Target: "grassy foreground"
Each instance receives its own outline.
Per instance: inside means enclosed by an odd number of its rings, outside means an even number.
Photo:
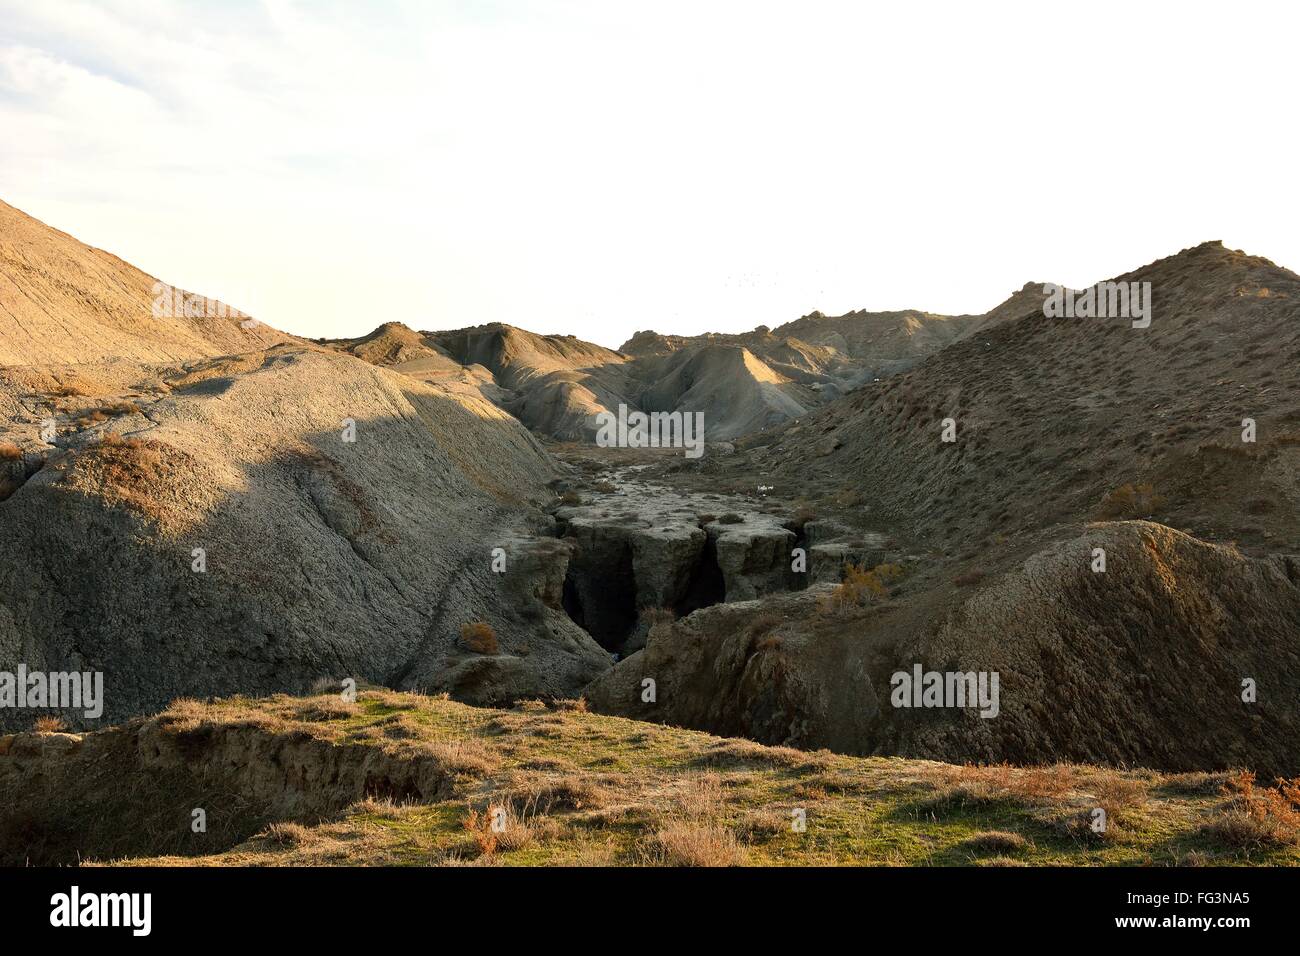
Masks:
[[[1230,774],[1164,774],[1067,765],[1037,768],[963,767],[918,760],[810,753],[588,713],[581,702],[526,703],[510,710],[477,709],[440,698],[367,690],[352,704],[334,696],[183,701],[135,726],[178,742],[182,766],[163,775],[206,776],[205,758],[239,733],[241,757],[224,750],[218,761],[244,760],[264,798],[278,786],[299,787],[315,773],[337,784],[345,775],[329,759],[276,756],[263,768],[250,767],[278,742],[293,741],[317,754],[353,754],[364,769],[356,792],[342,786],[336,804],[323,813],[318,804],[268,799],[260,818],[215,853],[186,845],[185,855],[131,855],[101,862],[178,865],[971,865],[1294,864],[1300,860],[1293,819]],[[440,773],[437,792],[394,784],[403,762],[435,761]],[[1097,807],[1107,814],[1104,834],[1091,828]],[[146,803],[166,804],[166,794],[153,794]],[[123,777],[108,767],[105,780]],[[801,810],[807,827],[795,828]]]
[[[1032,769],[958,767],[924,761],[813,754],[583,712],[580,704],[525,704],[511,711],[481,710],[443,699],[373,691],[350,706],[331,697],[179,705],[184,715],[213,723],[246,721],[252,711],[278,732],[302,729],[335,742],[450,745],[457,778],[454,796],[428,804],[367,798],[343,811],[339,819],[314,826],[281,822],[229,851],[200,860],[212,864],[311,863],[422,864],[472,862],[514,865],[654,863],[697,865],[758,864],[1189,864],[1236,861],[1296,863],[1300,853],[1248,811],[1222,774],[1165,775],[1065,765]],[[1106,811],[1107,827],[1100,835],[1091,826],[1098,806]],[[806,829],[796,832],[797,810],[803,810]],[[152,862],[194,862],[170,857]]]

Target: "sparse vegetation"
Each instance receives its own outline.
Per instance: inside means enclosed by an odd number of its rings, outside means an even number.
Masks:
[[[1265,791],[1239,776],[1229,786],[1229,804],[1207,779],[1071,765],[1041,767],[959,766],[808,752],[600,716],[563,702],[528,701],[508,711],[476,708],[433,697],[363,689],[354,705],[340,707],[338,696],[178,701],[156,719],[88,736],[63,769],[48,768],[21,802],[38,813],[19,816],[28,836],[21,851],[35,860],[109,859],[175,864],[194,854],[213,864],[513,864],[726,866],[752,864],[1115,864],[1240,861],[1300,864],[1300,848],[1287,836],[1286,821],[1295,808],[1294,782]],[[183,831],[154,824],[192,806],[221,804],[193,787],[238,788],[238,772],[258,773],[258,797],[229,818],[213,815],[203,845],[187,842]],[[207,774],[164,763],[137,764],[131,738],[145,729],[170,743],[164,751]],[[286,779],[283,799],[274,782],[289,766],[331,782],[304,791]],[[1104,836],[1090,832],[1088,809],[1100,806],[1118,822]],[[239,769],[220,757],[229,739],[257,765]],[[259,753],[284,753],[291,764],[257,764]],[[0,807],[0,832],[19,823],[9,807]],[[806,815],[807,833],[796,833],[790,824],[796,808]]]
[[[480,620],[464,623],[461,628],[460,637],[461,643],[466,649],[478,654],[491,655],[499,654],[500,650],[495,632],[491,626],[486,622]]]
[[[1278,780],[1273,787],[1257,787],[1254,772],[1240,771],[1228,779],[1223,790],[1229,795],[1229,803],[1219,818],[1206,826],[1207,833],[1227,846],[1247,851],[1270,847],[1300,847],[1300,777]]]
[[[1164,497],[1156,492],[1152,484],[1147,482],[1137,484],[1127,483],[1108,493],[1100,505],[1098,517],[1104,520],[1119,520],[1151,517],[1162,509],[1166,503]]]
[[[845,565],[842,581],[821,604],[821,612],[831,614],[841,614],[887,597],[889,584],[901,577],[903,571],[900,565],[886,562],[868,570],[857,564],[849,563]]]

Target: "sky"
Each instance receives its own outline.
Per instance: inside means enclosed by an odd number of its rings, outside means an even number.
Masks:
[[[642,328],[681,335],[779,325],[807,313],[914,308],[952,314],[985,312],[1030,280],[1084,287],[1211,238],[1300,270],[1300,133],[1296,122],[1298,5],[1278,3],[1114,3],[824,2],[373,0],[364,3],[132,0],[0,0],[0,199],[173,285],[219,298],[288,332],[315,337],[358,337],[386,320],[434,331],[498,321],[617,346]]]

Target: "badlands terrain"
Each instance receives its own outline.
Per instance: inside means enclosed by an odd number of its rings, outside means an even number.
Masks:
[[[159,316],[156,278],[0,204],[0,670],[103,672],[104,714],[0,709],[0,853],[6,861],[688,863],[1293,862],[1300,837],[1300,796],[1273,781],[1300,771],[1300,277],[1265,260],[1208,242],[1115,278],[1152,284],[1154,320],[1045,318],[1038,281],[983,314],[813,313],[771,330],[686,337],[644,330],[617,350],[501,324],[434,332],[389,322],[354,340],[303,340],[189,293]],[[891,675],[914,668],[999,674],[999,712],[891,707]],[[596,445],[596,415],[618,409],[704,414],[705,454]],[[482,822],[503,807],[514,822],[504,840]],[[213,825],[197,840],[187,814],[207,805]],[[1113,824],[1099,836],[1085,822],[1100,807]]]

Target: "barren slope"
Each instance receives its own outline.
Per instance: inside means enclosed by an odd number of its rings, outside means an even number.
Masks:
[[[0,366],[71,364],[115,359],[145,362],[159,362],[243,352],[286,341],[291,338],[263,324],[242,327],[243,316],[208,317],[207,313],[193,317],[155,317],[153,306],[158,294],[154,278],[108,253],[85,245],[0,201]]]

